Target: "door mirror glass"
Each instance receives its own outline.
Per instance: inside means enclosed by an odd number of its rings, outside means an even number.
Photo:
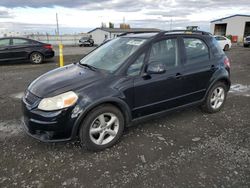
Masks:
[[[163,64],[159,62],[155,61],[151,62],[150,62],[147,68],[147,73],[150,74],[161,74],[166,72],[166,66]]]

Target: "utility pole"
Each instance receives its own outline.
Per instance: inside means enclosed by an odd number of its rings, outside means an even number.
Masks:
[[[172,30],[172,18],[171,16],[170,23],[170,30]]]
[[[58,15],[56,12],[56,17],[57,31],[57,35],[59,43],[59,65],[60,67],[64,66],[63,50],[63,48],[62,40],[59,39],[59,26],[58,19]]]
[[[56,33],[59,40],[59,27],[58,18],[58,14],[56,12],[56,18],[57,32]]]

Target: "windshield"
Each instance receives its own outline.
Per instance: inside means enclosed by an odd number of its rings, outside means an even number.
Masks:
[[[131,38],[116,38],[104,44],[85,57],[80,61],[80,64],[87,64],[92,66],[93,67],[111,72],[111,73],[118,69],[123,62],[142,45],[145,41],[145,39]]]

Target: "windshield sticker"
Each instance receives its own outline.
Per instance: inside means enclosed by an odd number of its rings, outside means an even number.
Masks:
[[[144,43],[145,40],[139,40],[141,41],[135,40],[130,40],[130,41],[126,43],[129,45],[139,46]]]

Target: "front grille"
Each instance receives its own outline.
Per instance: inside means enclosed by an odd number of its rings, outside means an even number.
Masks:
[[[39,101],[40,98],[35,95],[32,93],[28,91],[26,91],[24,98],[26,103],[30,105],[34,105],[35,104]]]
[[[246,38],[246,41],[250,41],[250,38]]]

